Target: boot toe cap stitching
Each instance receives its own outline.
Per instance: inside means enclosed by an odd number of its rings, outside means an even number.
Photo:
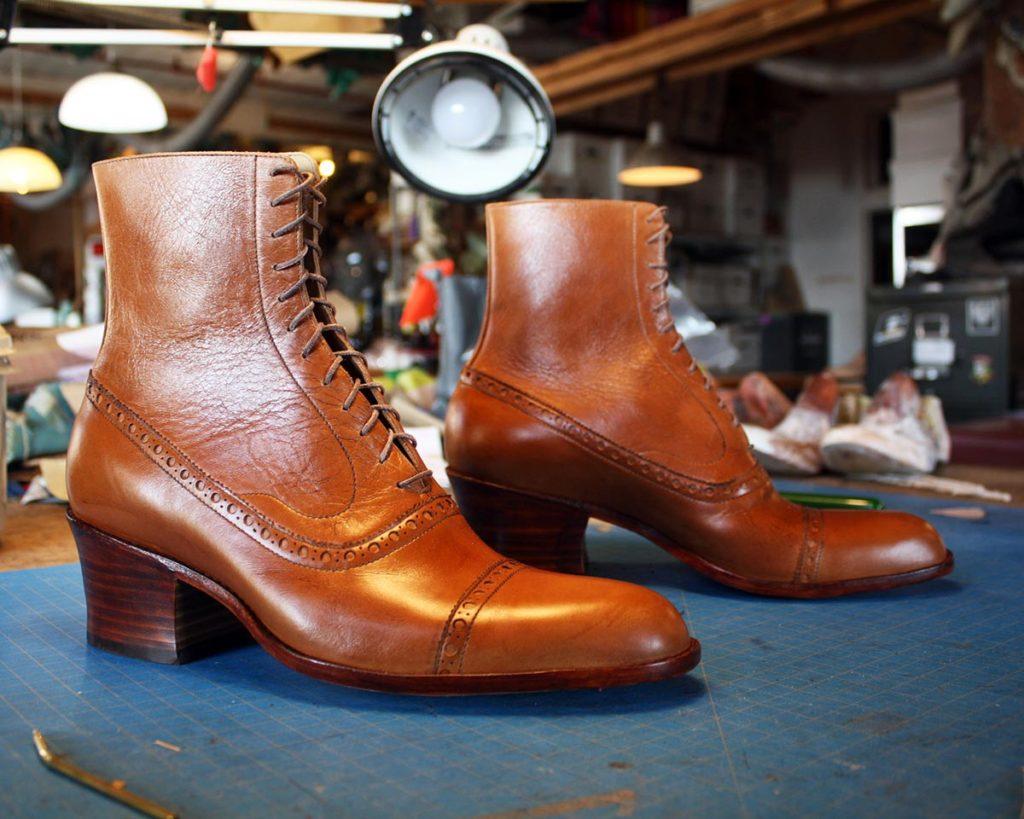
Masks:
[[[452,608],[438,643],[434,672],[440,675],[456,673],[461,670],[474,625],[481,610],[499,589],[525,566],[513,560],[500,560],[493,564],[478,577],[463,594]]]

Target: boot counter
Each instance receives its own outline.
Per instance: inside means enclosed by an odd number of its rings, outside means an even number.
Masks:
[[[150,465],[134,444],[121,434],[87,397],[74,424],[69,448],[66,472],[70,511],[76,518],[100,530],[162,553],[167,553],[164,541],[174,518],[168,514],[168,508],[154,501],[162,495],[166,478]]]
[[[83,402],[73,425],[67,456],[66,473],[67,492],[72,513],[89,521],[99,498],[97,492],[103,481],[100,472],[105,470],[111,453],[102,453],[96,443],[99,434],[96,428],[105,422],[87,397]]]
[[[587,469],[588,457],[553,429],[508,404],[482,392],[463,382],[459,384],[452,396],[446,417],[445,436],[445,453],[450,470],[466,476],[528,491],[545,492],[567,497],[572,495],[573,481],[566,478],[570,473]]]

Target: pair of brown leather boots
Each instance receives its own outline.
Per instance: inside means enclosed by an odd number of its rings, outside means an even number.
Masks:
[[[928,523],[899,513],[813,511],[783,501],[749,451],[745,437],[685,350],[667,310],[665,252],[668,231],[661,210],[642,203],[545,201],[491,206],[487,213],[491,270],[487,316],[478,346],[451,404],[446,442],[457,503],[436,484],[325,300],[318,239],[323,198],[314,163],[302,154],[205,153],[150,155],[102,162],[94,166],[108,263],[109,304],[106,334],[75,429],[69,459],[70,518],[81,554],[91,644],[162,662],[184,661],[250,633],[277,659],[312,676],[361,687],[416,693],[477,693],[606,686],[660,679],[688,671],[699,661],[700,648],[669,601],[639,586],[542,570],[584,571],[584,526],[592,515],[639,532],[702,572],[728,585],[761,594],[819,597],[922,581],[951,571],[952,557]]]

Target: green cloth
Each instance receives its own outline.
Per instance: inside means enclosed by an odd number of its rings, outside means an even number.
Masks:
[[[58,382],[41,384],[32,391],[19,412],[7,410],[6,440],[6,461],[10,463],[40,456],[67,452],[75,413],[61,391]]]

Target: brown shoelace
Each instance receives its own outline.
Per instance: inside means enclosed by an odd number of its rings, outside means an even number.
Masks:
[[[322,380],[324,386],[330,385],[348,360],[353,363],[352,386],[341,408],[348,412],[361,392],[370,403],[370,415],[359,431],[361,437],[367,436],[379,422],[388,431],[388,437],[378,457],[379,463],[384,463],[396,446],[413,465],[418,465],[413,452],[416,444],[413,436],[402,429],[399,412],[383,401],[384,387],[370,379],[366,357],[352,346],[345,329],[335,321],[335,308],[325,297],[328,281],[320,272],[321,249],[318,238],[323,226],[316,220],[318,208],[326,203],[326,196],[316,188],[314,174],[289,166],[280,166],[271,172],[272,177],[288,173],[300,180],[294,187],[271,200],[270,205],[275,207],[297,199],[301,207],[300,216],[271,232],[275,239],[300,229],[303,234],[303,246],[300,252],[288,260],[272,265],[276,272],[299,266],[303,272],[298,279],[276,298],[282,303],[305,291],[308,295],[308,303],[288,322],[288,332],[294,332],[306,318],[312,318],[316,326],[312,335],[303,347],[302,358],[306,360],[321,342],[326,343],[334,359]],[[396,483],[400,489],[424,488],[433,472],[425,469]],[[336,338],[337,350],[329,341]],[[317,307],[324,312],[318,315]]]
[[[651,308],[659,322],[655,326],[659,333],[674,333],[675,338],[672,348],[674,354],[686,349],[684,340],[677,330],[671,312],[668,290],[669,278],[669,268],[667,258],[667,248],[672,236],[671,230],[666,220],[667,207],[663,206],[655,209],[646,219],[648,224],[653,224],[660,219],[661,223],[655,232],[645,240],[647,245],[660,245],[660,259],[656,262],[648,262],[646,266],[659,274],[655,281],[648,285],[649,290],[662,296]],[[700,374],[704,389],[710,393],[715,392],[715,387],[708,375],[700,368],[687,349],[689,360],[688,373],[692,375]],[[734,426],[740,426],[739,421],[727,406],[720,396],[716,394],[716,401],[720,409],[729,415]]]

